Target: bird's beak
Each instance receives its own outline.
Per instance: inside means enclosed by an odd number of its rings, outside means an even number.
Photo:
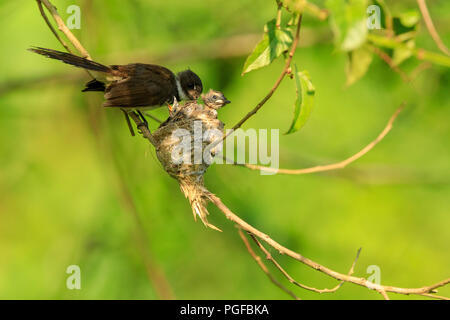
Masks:
[[[188,97],[193,100],[197,100],[199,98],[200,94],[194,90],[188,90]]]
[[[231,101],[226,99],[225,98],[224,104],[228,104],[232,102]]]

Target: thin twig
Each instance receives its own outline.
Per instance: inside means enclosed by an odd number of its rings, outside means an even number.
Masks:
[[[385,290],[383,289],[377,289],[378,292],[382,295],[385,300],[390,300],[390,299]]]
[[[425,293],[421,295],[427,297],[428,297],[436,299],[446,300],[450,300],[449,298],[442,296],[431,294]]]
[[[281,83],[285,76],[285,75],[289,73],[291,62],[297,47],[298,43],[302,20],[302,15],[300,15],[298,19],[296,31],[293,43],[284,67],[282,72],[272,88],[266,96],[258,103],[254,109],[253,109],[236,124],[232,128],[227,135],[228,136],[234,131],[241,127],[249,118],[256,114],[261,107],[270,99]]]
[[[297,281],[291,276],[288,273],[273,257],[270,253],[254,235],[250,233],[250,236],[265,255],[267,259],[271,261],[291,283],[300,287],[304,289],[318,293],[334,293],[346,282],[342,281],[333,288],[331,289],[324,288],[326,289],[319,289],[302,284]],[[356,257],[347,275],[352,275],[354,271],[354,268],[361,252],[361,247],[357,252]]]
[[[158,297],[165,300],[174,300],[175,296],[163,269],[157,264],[152,256],[149,246],[147,243],[148,239],[140,217],[138,210],[130,192],[126,185],[123,175],[118,172],[117,175],[123,200],[122,201],[132,215],[135,221],[135,226],[136,232],[132,235],[136,238],[139,250],[143,258],[148,278],[153,286]],[[117,159],[114,159],[116,167],[117,169]]]
[[[216,142],[211,145],[211,149],[212,148],[221,143],[236,130],[242,126],[247,120],[257,113],[260,108],[270,99],[281,83],[284,78],[290,71],[290,65],[298,44],[302,20],[302,14],[300,14],[297,22],[297,26],[295,36],[288,56],[284,67],[279,77],[276,81],[274,85],[265,97],[246,115],[230,130],[227,130],[227,133],[223,135],[222,139],[218,139]]]
[[[438,33],[434,25],[428,10],[425,0],[417,0],[418,5],[419,7],[426,26],[432,38],[440,50],[447,55],[450,55],[450,51],[449,50],[443,42]]]
[[[117,192],[121,204],[126,212],[129,213],[134,221],[132,233],[142,258],[149,281],[153,286],[158,297],[165,300],[171,300],[175,299],[173,291],[164,273],[164,270],[155,262],[148,244],[148,240],[135,202],[125,180],[117,155],[112,151],[111,140],[105,136],[104,132],[98,124],[103,116],[103,114],[98,112],[98,105],[90,99],[88,99],[89,107],[89,120],[96,139],[97,144],[103,155],[107,157],[109,166],[103,166],[111,170],[107,172],[116,179],[118,188]]]
[[[43,3],[53,17],[57,25],[59,30],[64,34],[73,45],[81,54],[86,59],[92,60],[87,50],[83,47],[79,41],[65,24],[64,22],[58,13],[56,7],[51,4],[49,0],[36,0],[40,3]],[[48,18],[46,21],[49,26]],[[55,34],[55,30],[51,31]],[[58,40],[61,39],[57,36]],[[65,45],[65,46],[67,50],[67,45]]]
[[[392,128],[394,122],[397,117],[404,107],[403,103],[395,112],[391,117],[388,122],[386,126],[380,134],[371,142],[358,152],[350,157],[340,162],[332,164],[316,166],[308,168],[298,169],[280,169],[263,166],[259,165],[249,164],[242,164],[234,163],[235,165],[242,166],[248,168],[252,170],[258,170],[275,173],[294,175],[313,173],[328,171],[332,170],[341,169],[352,163],[360,158],[366,154],[376,146],[389,132]]]
[[[276,24],[276,28],[279,29],[280,29],[281,25],[282,9],[282,1],[280,0],[276,0],[277,4],[277,11]]]
[[[437,288],[444,286],[450,283],[450,278],[444,280],[429,286],[426,286],[418,288],[404,288],[392,286],[386,286],[373,283],[364,278],[360,278],[337,272],[314,261],[292,250],[285,247],[274,240],[269,236],[246,222],[231,211],[221,200],[221,199],[213,194],[209,194],[208,196],[211,202],[230,220],[237,224],[241,228],[262,240],[278,251],[280,254],[284,254],[306,265],[331,277],[341,281],[353,283],[357,285],[365,287],[372,290],[390,292],[407,295],[420,295],[434,293]]]
[[[146,268],[147,274],[151,283],[153,284],[157,295],[163,299],[173,299],[174,297],[172,290],[166,278],[162,269],[155,263],[150,255],[149,249],[146,243],[145,234],[134,202],[123,180],[123,177],[118,174],[119,184],[121,188],[121,192],[123,203],[127,206],[128,210],[133,216],[138,233],[137,240]],[[38,6],[42,16],[52,32],[60,43],[70,52],[71,52],[67,45],[54,29],[48,20],[43,9],[42,2],[51,13],[60,31],[64,33],[68,39],[81,54],[88,59],[91,59],[90,55],[77,39],[66,26],[57,12],[57,9],[47,0],[37,0]],[[138,128],[142,129],[144,127],[139,120]],[[150,137],[150,142],[152,138],[148,129],[147,130],[146,135]],[[130,117],[137,116],[133,111],[130,115]],[[88,72],[91,77],[93,76]]]
[[[143,114],[159,123],[160,123],[164,122],[162,121],[156,117],[152,115],[152,114],[148,112],[144,112]]]
[[[389,55],[379,48],[371,45],[370,47],[374,53],[386,63],[390,68],[401,76],[404,82],[410,82],[411,80],[409,76],[400,68],[396,65],[395,65],[393,61]]]
[[[55,29],[54,29],[47,16],[42,5],[42,1],[40,0],[36,0],[41,14],[45,21],[47,25],[51,31],[57,39],[69,53],[73,53],[69,46],[66,43],[59,35]]]
[[[52,15],[54,19],[58,26],[59,30],[65,34],[69,40],[80,53],[84,55],[87,59],[92,60],[90,56],[81,44],[73,34],[67,27],[57,12],[56,7],[51,4],[48,0],[36,0],[41,14],[47,25],[51,31],[57,39],[69,53],[73,53],[72,51],[65,41],[61,38],[57,32],[53,27],[44,11],[42,4],[44,4],[49,11]],[[85,69],[84,70],[92,79],[96,79],[89,70]]]
[[[324,9],[322,9],[313,3],[309,2],[306,2],[305,7],[305,11],[315,16],[319,19],[321,20],[325,20],[329,15],[328,11]]]
[[[281,245],[264,233],[249,224],[240,218],[224,205],[220,198],[209,192],[208,198],[228,219],[236,223],[242,229],[265,242],[282,254],[284,254],[308,266],[342,282],[349,282],[375,290],[381,293],[387,299],[387,292],[392,292],[402,294],[414,294],[441,299],[446,297],[435,296],[436,289],[450,283],[450,278],[444,280],[432,285],[419,288],[402,288],[375,284],[363,278],[358,278],[351,275],[355,266],[353,264],[349,274],[342,274],[319,264]],[[292,58],[297,44],[301,21],[301,15],[297,25],[297,33],[284,70],[275,85],[266,97],[246,116],[234,127],[238,128],[247,120],[260,109],[265,102],[270,98],[288,72]],[[56,8],[51,5],[48,0],[37,0],[43,2],[50,11],[58,24],[62,23],[63,27],[59,26],[74,46],[79,50],[84,49],[78,41],[71,33],[67,34],[63,31],[65,26],[62,20],[56,12]],[[150,131],[135,112],[130,112],[129,115],[135,122],[144,138],[148,139],[154,146],[156,144]],[[374,142],[352,157],[342,162],[345,162],[352,158],[358,158],[366,153],[388,133],[395,117],[393,117],[387,127]],[[89,57],[87,53],[83,55]],[[400,110],[397,110],[396,116]],[[73,40],[70,35],[74,38]]]
[[[417,78],[419,74],[425,70],[426,70],[432,67],[432,64],[429,62],[423,62],[414,69],[412,71],[410,74],[410,78],[413,79]]]
[[[400,42],[396,39],[391,38],[375,34],[376,33],[369,33],[366,38],[373,44],[380,47],[392,49],[401,49],[408,50],[419,60],[428,61],[441,66],[450,67],[450,57],[446,55],[422,49],[423,48],[410,48],[405,44]]]
[[[270,272],[267,267],[263,262],[260,256],[259,256],[254,252],[249,243],[242,230],[242,229],[238,228],[238,232],[248,251],[252,257],[257,263],[270,280],[273,283],[289,295],[296,300],[300,300],[300,298],[296,296],[293,292],[289,290],[274,278]]]

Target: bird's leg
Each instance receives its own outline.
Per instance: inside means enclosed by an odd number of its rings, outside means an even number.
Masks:
[[[121,109],[125,117],[125,119],[127,123],[129,129],[132,136],[135,136],[135,133],[133,128],[127,111],[123,109]]]
[[[141,111],[137,110],[137,112],[139,115],[141,119],[145,125],[147,128],[148,126],[148,122],[145,117],[142,113]]]
[[[144,116],[148,117],[152,119],[160,124],[163,122],[164,121],[162,121],[151,114],[147,112],[143,112]]]
[[[139,130],[139,127],[142,126],[146,127],[149,131],[148,122],[144,116],[141,111],[137,110],[136,109],[137,114],[138,114],[142,121],[142,123],[141,123],[137,126]]]

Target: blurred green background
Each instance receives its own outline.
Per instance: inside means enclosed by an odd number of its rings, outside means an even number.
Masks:
[[[199,222],[194,223],[189,203],[180,192],[177,182],[164,173],[148,142],[139,137],[131,137],[119,111],[101,108],[102,94],[79,92],[89,79],[83,71],[25,51],[31,45],[62,49],[41,18],[35,1],[19,0],[0,3],[0,135],[0,299],[159,299],[147,273],[145,261],[155,264],[163,271],[177,299],[285,299],[289,297],[270,282],[248,254],[233,225],[216,209],[210,206],[211,222],[224,230],[223,234],[207,229]],[[205,176],[207,188],[218,195],[236,213],[286,246],[330,268],[346,273],[358,248],[363,247],[355,275],[367,278],[366,268],[371,265],[380,266],[382,284],[417,288],[449,277],[450,139],[449,69],[434,66],[422,72],[408,85],[377,57],[364,78],[349,88],[345,87],[345,55],[334,50],[328,24],[305,15],[299,48],[294,58],[299,68],[308,70],[316,88],[315,108],[306,126],[298,133],[280,136],[280,167],[297,168],[340,161],[351,155],[375,138],[402,100],[408,104],[387,137],[368,154],[346,169],[330,173],[298,176],[262,176],[257,172],[229,165],[213,165]],[[125,64],[131,62],[160,63],[177,72],[189,67],[202,77],[205,88],[221,89],[232,102],[219,116],[227,126],[232,126],[268,92],[283,67],[282,58],[267,68],[239,76],[246,56],[261,37],[263,25],[276,15],[275,1],[236,0],[232,1],[171,0],[167,1],[55,1],[62,18],[67,19],[66,7],[74,3],[81,7],[81,30],[73,30],[95,60],[107,64]],[[244,128],[288,129],[293,113],[295,90],[293,81],[286,80],[260,112],[245,124]],[[334,286],[336,281],[272,251],[282,265],[301,283],[320,288]],[[302,299],[380,299],[381,295],[347,283],[335,294],[321,295],[291,287],[283,280]],[[429,1],[430,12],[444,41],[450,45],[449,1]],[[81,290],[68,290],[66,269],[70,264],[81,267]],[[418,46],[437,51],[422,23]],[[416,1],[387,1],[394,12],[416,7]],[[408,73],[419,64],[409,60],[402,66]],[[160,118],[167,117],[162,107],[153,114]],[[450,288],[443,288],[439,294],[450,296]],[[391,294],[396,299],[415,298]],[[271,269],[280,280],[279,272]]]

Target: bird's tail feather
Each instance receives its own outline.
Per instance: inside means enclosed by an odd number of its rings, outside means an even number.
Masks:
[[[67,64],[86,69],[93,71],[108,73],[112,73],[112,69],[109,67],[93,61],[72,54],[51,49],[44,48],[38,47],[34,47],[28,49],[28,50],[47,57],[54,59],[59,60]]]
[[[94,79],[86,83],[85,87],[82,91],[82,92],[93,91],[99,91],[104,92],[106,89],[105,83],[100,81],[96,79]]]

